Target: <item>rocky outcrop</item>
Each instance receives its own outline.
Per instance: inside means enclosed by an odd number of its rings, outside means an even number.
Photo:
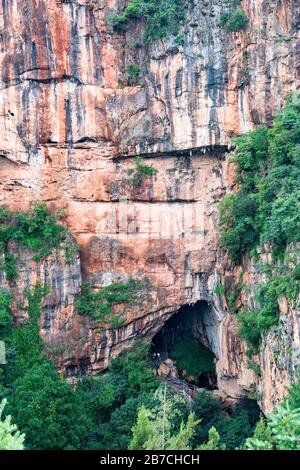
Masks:
[[[53,258],[33,267],[24,254],[20,271],[20,291],[37,278],[37,269],[52,276],[54,289],[45,305],[45,313],[41,326],[49,353],[69,377],[86,369],[103,370],[121,350],[132,345],[136,337],[152,337],[181,306],[205,300],[211,305],[212,316],[205,319],[205,331],[211,347],[219,359],[219,381],[229,394],[239,396],[248,393],[255,378],[247,368],[244,350],[225,304],[213,291],[226,269],[226,259],[218,247],[217,203],[231,184],[232,167],[227,162],[231,136],[245,132],[263,122],[270,123],[289,92],[299,88],[300,42],[299,38],[300,8],[298,0],[243,0],[242,5],[249,19],[248,32],[230,33],[220,26],[219,17],[226,2],[218,0],[187,1],[182,45],[177,45],[171,37],[137,49],[129,46],[141,36],[142,24],[134,19],[125,34],[111,34],[106,22],[109,15],[122,12],[125,0],[2,0],[0,7],[0,108],[0,201],[14,209],[27,208],[30,201],[46,200],[51,208],[65,208],[65,223],[81,247],[81,270],[83,278],[98,287],[133,276],[147,280],[152,288],[148,296],[139,295],[141,302],[124,311],[125,324],[117,329],[99,326],[74,314],[73,301],[80,283],[79,260],[72,268]],[[158,172],[154,175],[134,184],[136,166],[131,157],[143,153]],[[139,64],[143,73],[135,86],[128,86],[126,70],[129,63]],[[273,374],[273,355],[265,368],[272,377],[266,383],[281,383]],[[261,393],[269,400],[270,388],[267,384]]]
[[[26,310],[27,302],[27,291],[32,289],[37,284],[47,286],[49,292],[44,297],[42,306],[43,308],[43,315],[40,321],[40,327],[41,333],[46,342],[60,332],[63,336],[70,327],[70,321],[72,324],[74,317],[74,308],[76,296],[80,293],[82,281],[81,280],[81,275],[79,254],[74,253],[73,260],[67,260],[64,246],[57,250],[53,250],[50,256],[40,261],[34,261],[33,251],[12,241],[9,247],[9,251],[17,257],[16,266],[18,277],[12,280],[7,279],[5,271],[1,266],[0,273],[0,288],[8,290],[12,293],[13,300],[12,309],[16,323],[23,323],[27,321],[28,315]],[[72,236],[67,236],[65,243],[69,245],[75,244]],[[1,253],[1,265],[5,254]]]
[[[300,349],[299,339],[300,331],[300,294],[297,301],[288,300],[283,294],[278,300],[279,312],[279,319],[278,324],[271,327],[263,337],[259,354],[251,358],[247,358],[247,349],[244,343],[240,341],[237,325],[236,315],[228,315],[222,320],[221,329],[221,347],[222,353],[217,364],[218,382],[220,390],[229,396],[234,397],[245,394],[252,398],[257,399],[262,409],[266,414],[272,410],[275,405],[279,404],[286,395],[289,387],[299,379]],[[234,284],[243,286],[237,296],[236,304],[239,309],[251,309],[259,307],[255,295],[259,287],[267,282],[265,271],[266,266],[274,266],[271,251],[267,249],[262,251],[258,261],[248,259],[244,260],[243,266],[223,273],[223,284],[229,279]],[[300,246],[298,242],[288,246],[286,250],[290,264],[295,265],[299,264],[300,258]],[[254,365],[255,374],[253,367],[249,368],[249,362]]]

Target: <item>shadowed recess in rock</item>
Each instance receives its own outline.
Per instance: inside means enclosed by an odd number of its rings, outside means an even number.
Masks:
[[[205,332],[204,316],[209,312],[209,304],[205,301],[199,301],[194,305],[181,307],[179,311],[167,321],[161,330],[157,333],[153,339],[152,351],[153,357],[157,362],[164,361],[169,358],[174,361],[179,377],[198,386],[212,389],[216,388],[215,360],[215,356],[209,347]]]

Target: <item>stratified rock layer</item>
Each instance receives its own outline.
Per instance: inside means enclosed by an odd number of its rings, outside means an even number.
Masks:
[[[187,2],[183,32],[185,44],[178,46],[171,37],[136,50],[128,46],[141,35],[142,24],[134,19],[124,35],[111,35],[107,25],[107,16],[123,11],[124,0],[2,0],[0,7],[0,201],[14,209],[27,208],[31,201],[47,201],[50,208],[66,208],[65,222],[81,247],[81,269],[83,276],[97,287],[133,276],[148,280],[152,286],[149,295],[141,296],[141,303],[125,310],[126,323],[120,328],[100,327],[77,316],[73,307],[79,280],[78,264],[72,274],[64,264],[50,264],[52,273],[57,269],[64,273],[55,277],[58,290],[76,276],[67,310],[55,301],[46,310],[41,326],[45,340],[59,367],[71,375],[81,370],[106,368],[110,359],[140,336],[151,337],[180,306],[206,299],[211,304],[211,314],[206,331],[211,324],[210,345],[219,359],[218,371],[220,388],[233,397],[248,393],[256,379],[246,366],[244,345],[240,341],[232,318],[214,290],[226,268],[226,259],[218,247],[217,203],[231,184],[233,171],[225,154],[232,135],[243,133],[264,122],[271,123],[288,93],[299,88],[300,44],[299,36],[300,8],[298,0],[243,0],[242,5],[249,19],[247,32],[230,33],[220,26],[220,14],[226,2],[219,0]],[[292,375],[274,366],[274,355],[262,354],[263,367],[269,378],[261,389],[263,408],[268,410],[284,393],[278,375],[288,374],[283,384],[289,383]],[[130,155],[145,154],[158,173],[135,184],[132,180],[136,165]],[[135,86],[127,86],[126,67],[131,63],[146,64],[147,72]],[[26,267],[20,274],[20,286],[34,282],[35,275],[28,276]],[[128,219],[125,223],[122,215],[127,211]],[[292,341],[297,343],[296,331]]]

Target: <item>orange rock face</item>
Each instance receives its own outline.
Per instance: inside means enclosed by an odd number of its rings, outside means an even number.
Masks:
[[[141,26],[133,21],[124,35],[110,34],[106,18],[123,10],[125,0],[4,0],[0,6],[0,202],[14,209],[27,208],[31,201],[46,201],[51,209],[65,208],[65,223],[80,245],[82,276],[98,287],[133,276],[146,278],[152,286],[151,295],[126,313],[126,324],[121,328],[98,331],[97,326],[76,317],[73,307],[66,314],[68,326],[62,329],[58,310],[53,311],[48,331],[43,331],[45,341],[54,348],[70,342],[75,345],[56,357],[58,367],[77,367],[83,357],[94,370],[106,368],[111,359],[141,335],[152,337],[180,306],[206,299],[212,306],[215,338],[209,344],[219,358],[232,354],[232,339],[224,340],[228,327],[226,308],[214,292],[224,268],[225,259],[218,247],[218,201],[233,183],[233,168],[226,155],[231,136],[246,132],[261,123],[271,123],[288,93],[299,88],[300,74],[299,1],[242,0],[249,20],[247,32],[230,33],[221,28],[219,18],[225,3],[220,0],[195,2],[195,6],[187,5],[183,45],[176,44],[173,38],[153,42],[147,47],[132,50],[129,45],[141,35]],[[147,162],[158,171],[155,175],[134,184],[136,165],[131,157],[140,153],[148,157]],[[253,378],[241,379],[238,371],[228,366],[228,375],[236,381],[229,394],[238,395],[250,387]],[[129,63],[146,64],[147,71],[134,86],[129,87],[126,72]]]

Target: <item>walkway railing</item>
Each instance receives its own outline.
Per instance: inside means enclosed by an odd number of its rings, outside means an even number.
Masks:
[[[194,395],[199,392],[203,391],[203,389],[198,387],[183,380],[178,378],[170,377],[158,376],[159,380],[166,383],[174,390],[179,394],[185,398],[189,402],[191,402]],[[167,352],[162,352],[160,353],[154,353],[157,355],[154,357],[152,357],[151,364],[152,368],[158,369],[161,364],[169,357]]]

